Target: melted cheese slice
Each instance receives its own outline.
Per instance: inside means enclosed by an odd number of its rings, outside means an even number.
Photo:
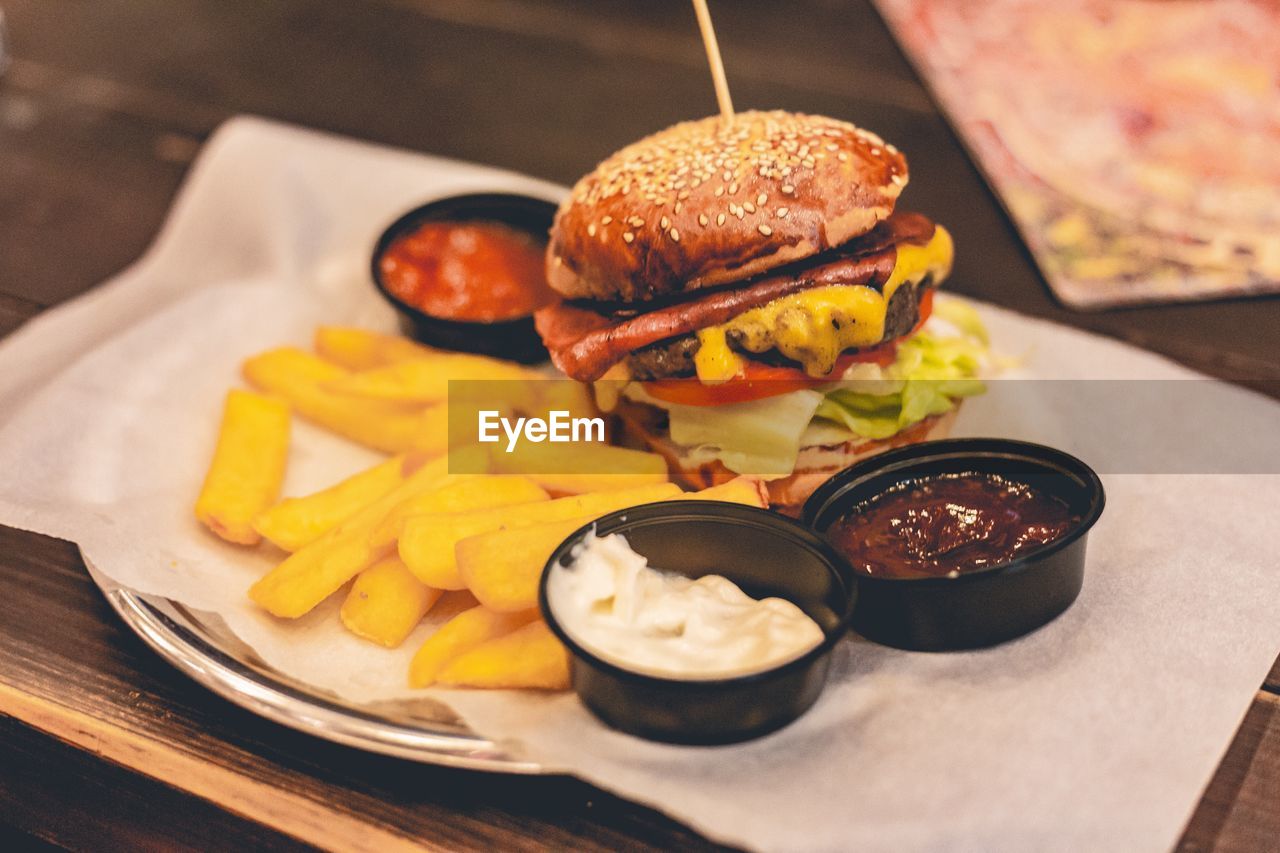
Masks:
[[[839,355],[846,350],[872,346],[882,341],[888,304],[900,285],[919,282],[932,273],[935,282],[949,274],[953,257],[953,244],[949,233],[939,225],[926,245],[899,244],[892,273],[881,289],[863,285],[844,285],[816,288],[781,298],[746,312],[721,325],[705,328],[698,332],[700,346],[694,358],[697,376],[705,384],[722,383],[741,375],[744,365],[742,357],[729,347],[728,334],[732,331],[740,348],[759,354],[774,348],[788,358],[800,363],[811,376],[823,376],[831,372]]]

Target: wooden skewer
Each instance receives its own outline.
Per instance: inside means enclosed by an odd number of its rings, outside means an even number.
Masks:
[[[734,110],[720,53],[716,36],[706,0],[693,0],[694,6],[712,75],[720,111],[724,120],[733,120]]]

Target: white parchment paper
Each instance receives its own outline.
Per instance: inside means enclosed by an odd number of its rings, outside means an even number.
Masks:
[[[784,731],[747,745],[705,749],[655,745],[606,730],[570,695],[429,691],[511,750],[660,809],[717,839],[743,846],[784,850],[1038,849],[1161,850],[1173,845],[1280,646],[1275,604],[1280,598],[1280,477],[1275,475],[1107,474],[1108,510],[1092,534],[1085,590],[1073,609],[1039,632],[993,649],[959,654],[907,654],[853,638],[839,647],[830,685],[814,710]],[[333,601],[296,623],[276,621],[251,607],[244,590],[276,559],[267,548],[243,551],[212,538],[190,513],[213,440],[223,394],[249,353],[286,342],[305,344],[320,321],[392,329],[392,316],[367,284],[367,254],[380,228],[413,203],[458,191],[497,188],[557,196],[555,187],[490,169],[381,149],[247,118],[226,124],[207,146],[155,245],[137,265],[89,294],[35,320],[0,344],[0,522],[76,541],[99,570],[119,583],[222,614],[235,631],[280,670],[358,703],[405,695],[407,661],[430,625],[394,653],[372,647],[341,630]],[[1191,373],[1136,349],[992,308],[982,312],[1002,350],[1022,356],[1021,376],[1187,379]],[[298,423],[285,493],[303,494],[367,465],[373,455]],[[960,433],[1016,436],[1073,446],[1051,404],[994,409],[979,399],[965,405]],[[1152,412],[1153,432],[1173,444],[1202,439],[1206,425],[1184,412]],[[1261,429],[1280,428],[1280,405],[1224,389]]]

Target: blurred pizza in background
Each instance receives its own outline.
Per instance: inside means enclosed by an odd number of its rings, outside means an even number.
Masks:
[[[1129,303],[1217,298],[1280,291],[1280,2],[1233,0],[876,0],[879,8],[960,131],[1013,216],[1059,299],[1072,307],[1093,308]]]

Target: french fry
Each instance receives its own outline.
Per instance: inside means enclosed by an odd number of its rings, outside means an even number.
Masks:
[[[248,381],[269,390],[273,387],[291,383],[314,385],[331,382],[348,375],[349,371],[295,347],[286,346],[265,351],[249,358],[242,364],[242,372]]]
[[[413,516],[433,516],[496,508],[549,500],[548,493],[528,478],[497,475],[455,475],[452,481],[402,503],[379,524],[372,535],[372,543],[376,548],[394,543],[398,538],[406,519]]]
[[[394,648],[400,645],[442,595],[442,591],[426,587],[413,576],[396,555],[392,554],[366,568],[356,577],[340,610],[340,617],[345,627],[356,635],[388,648]]]
[[[696,492],[686,493],[680,497],[684,499],[715,500],[764,508],[768,508],[768,490],[763,480],[747,476],[739,476],[725,483]]]
[[[430,406],[421,411],[414,428],[414,432],[409,441],[410,447],[429,454],[439,454],[449,449],[449,416],[448,405],[443,403]]]
[[[556,474],[531,472],[524,475],[537,482],[555,496],[568,496],[592,493],[634,489],[645,485],[666,482],[667,478],[665,471],[661,476],[640,474],[566,473]]]
[[[330,382],[326,387],[335,392],[391,402],[429,404],[448,400],[451,380],[484,382],[506,380],[503,389],[513,391],[525,388],[527,383],[538,376],[527,368],[483,356],[466,354],[442,354],[393,363],[349,375]]]
[[[537,610],[527,610],[522,613],[497,613],[478,606],[461,613],[449,620],[427,639],[415,654],[410,665],[409,682],[412,687],[426,687],[435,682],[441,670],[452,660],[470,650],[522,627],[538,617]]]
[[[437,680],[441,685],[481,688],[513,689],[526,688],[554,690],[567,689],[570,685],[569,655],[565,647],[542,620],[536,620],[514,631],[481,644],[454,658],[440,671]]]
[[[599,414],[588,385],[563,379],[546,379],[533,386],[540,414],[554,410],[562,410],[568,412],[570,417],[591,417]]]
[[[364,507],[391,491],[403,481],[406,457],[402,455],[383,461],[328,488],[302,497],[284,499],[255,517],[252,526],[263,537],[285,551],[295,551],[311,542]]]
[[[273,615],[285,618],[297,618],[303,616],[365,568],[391,552],[390,547],[378,551],[369,545],[369,533],[372,521],[362,512],[345,524],[333,529],[316,541],[294,553],[253,585],[249,591],[250,598]]]
[[[273,615],[286,618],[296,618],[305,614],[363,570],[392,551],[392,546],[374,548],[369,540],[378,524],[400,504],[446,481],[451,461],[447,456],[429,461],[407,478],[401,485],[328,531],[318,539],[294,553],[255,583],[249,590],[250,598]]]
[[[459,576],[482,605],[501,612],[520,611],[537,605],[538,584],[545,564],[557,547],[577,529],[607,513],[599,512],[571,519],[489,532],[463,539],[456,544],[455,553]],[[721,500],[759,507],[762,503],[758,489],[740,482],[747,478],[739,478],[731,482],[699,492],[685,493],[658,499],[662,501],[686,499]]]
[[[283,480],[289,445],[290,415],[288,405],[280,399],[233,389],[226,397],[219,435],[214,455],[195,505],[195,516],[211,530],[225,540],[248,545],[256,544],[261,538],[252,525],[253,518],[276,500]]]
[[[390,453],[396,453],[415,448],[438,453],[447,448],[447,418],[439,414],[335,393],[326,389],[325,385],[349,374],[344,369],[301,350],[285,347],[263,353],[247,360],[242,367],[244,378],[257,389],[281,396],[303,417],[346,438],[375,449]]]
[[[362,371],[397,362],[436,355],[437,351],[401,337],[350,327],[321,326],[316,330],[313,345],[317,353],[327,361],[351,370]]]
[[[568,445],[536,444],[524,443],[508,454],[501,446],[491,451],[494,470],[499,473],[518,474],[528,477],[556,494],[579,494],[635,488],[668,481],[668,469],[665,459],[658,454],[607,445],[576,442]]]
[[[682,495],[680,488],[669,482],[633,489],[584,494],[555,500],[449,515],[410,517],[405,520],[399,539],[399,553],[406,564],[424,584],[444,589],[463,589],[466,585],[458,571],[454,548],[461,540],[483,533],[587,516],[594,518],[619,509]]]
[[[537,605],[537,588],[543,568],[555,549],[577,529],[596,520],[605,512],[552,522],[482,534],[461,540],[455,550],[459,574],[464,584],[482,605],[498,612],[522,611]]]

